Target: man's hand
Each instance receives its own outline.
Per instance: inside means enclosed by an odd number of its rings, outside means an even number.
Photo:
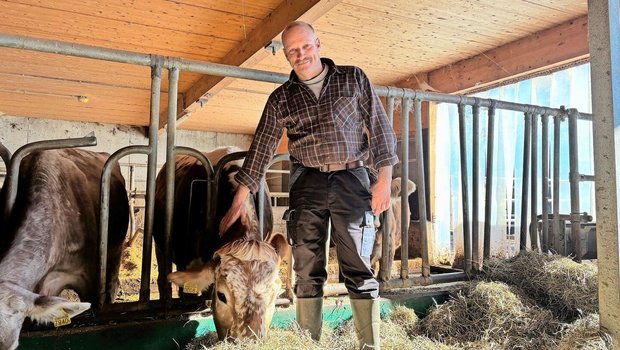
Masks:
[[[243,185],[239,185],[233,200],[231,207],[221,221],[219,227],[219,233],[220,237],[231,227],[233,223],[243,215],[245,215],[245,207],[244,203],[250,191],[247,187]]]
[[[377,182],[371,187],[372,199],[371,205],[373,213],[376,216],[387,210],[390,204],[392,168],[391,166],[387,166],[379,169],[379,172]]]

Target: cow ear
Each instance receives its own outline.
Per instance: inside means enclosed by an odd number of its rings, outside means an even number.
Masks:
[[[269,239],[268,243],[274,248],[279,258],[279,263],[285,257],[287,248],[288,249],[290,249],[288,243],[284,237],[283,235],[277,234],[273,234]]]
[[[32,320],[41,323],[50,323],[56,319],[67,317],[71,318],[87,310],[91,307],[91,304],[87,302],[75,302],[64,298],[52,296],[40,296],[35,299],[33,307],[27,312],[27,316]]]
[[[167,277],[168,281],[173,283],[182,288],[187,288],[185,284],[191,284],[193,288],[197,288],[199,295],[203,291],[207,290],[209,286],[215,282],[215,268],[219,263],[220,258],[219,255],[215,255],[203,268],[197,271],[196,270],[180,271],[170,273]]]
[[[394,178],[391,183],[391,197],[396,197],[400,196],[401,186],[401,178],[399,177],[395,178]]]
[[[417,187],[415,183],[413,181],[409,180],[408,181],[408,189],[407,191],[408,195],[412,194],[416,189]]]

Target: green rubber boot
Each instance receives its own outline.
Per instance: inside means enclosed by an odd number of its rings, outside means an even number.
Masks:
[[[380,326],[380,299],[350,299],[353,315],[353,319],[359,342],[359,349],[380,349],[380,334],[379,330]]]
[[[302,330],[309,330],[312,340],[318,341],[320,340],[322,324],[322,312],[323,300],[322,296],[317,298],[298,298],[296,302],[296,320]]]

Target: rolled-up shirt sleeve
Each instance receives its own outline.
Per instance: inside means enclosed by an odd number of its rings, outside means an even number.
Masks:
[[[249,188],[252,193],[256,193],[258,191],[260,180],[265,174],[266,168],[273,157],[276,149],[282,136],[284,128],[282,122],[278,120],[277,102],[272,93],[267,102],[257,128],[251,145],[242,167],[235,177],[236,181]]]
[[[396,137],[392,127],[389,122],[384,108],[370,81],[363,71],[359,69],[357,71],[361,92],[360,107],[364,116],[365,124],[368,129],[370,138],[369,143],[369,147],[372,154],[373,161],[376,169],[386,166],[392,166],[399,162],[396,152]]]

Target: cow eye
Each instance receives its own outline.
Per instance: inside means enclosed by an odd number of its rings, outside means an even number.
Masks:
[[[217,298],[223,303],[227,303],[227,300],[225,294],[221,292],[217,292]]]

